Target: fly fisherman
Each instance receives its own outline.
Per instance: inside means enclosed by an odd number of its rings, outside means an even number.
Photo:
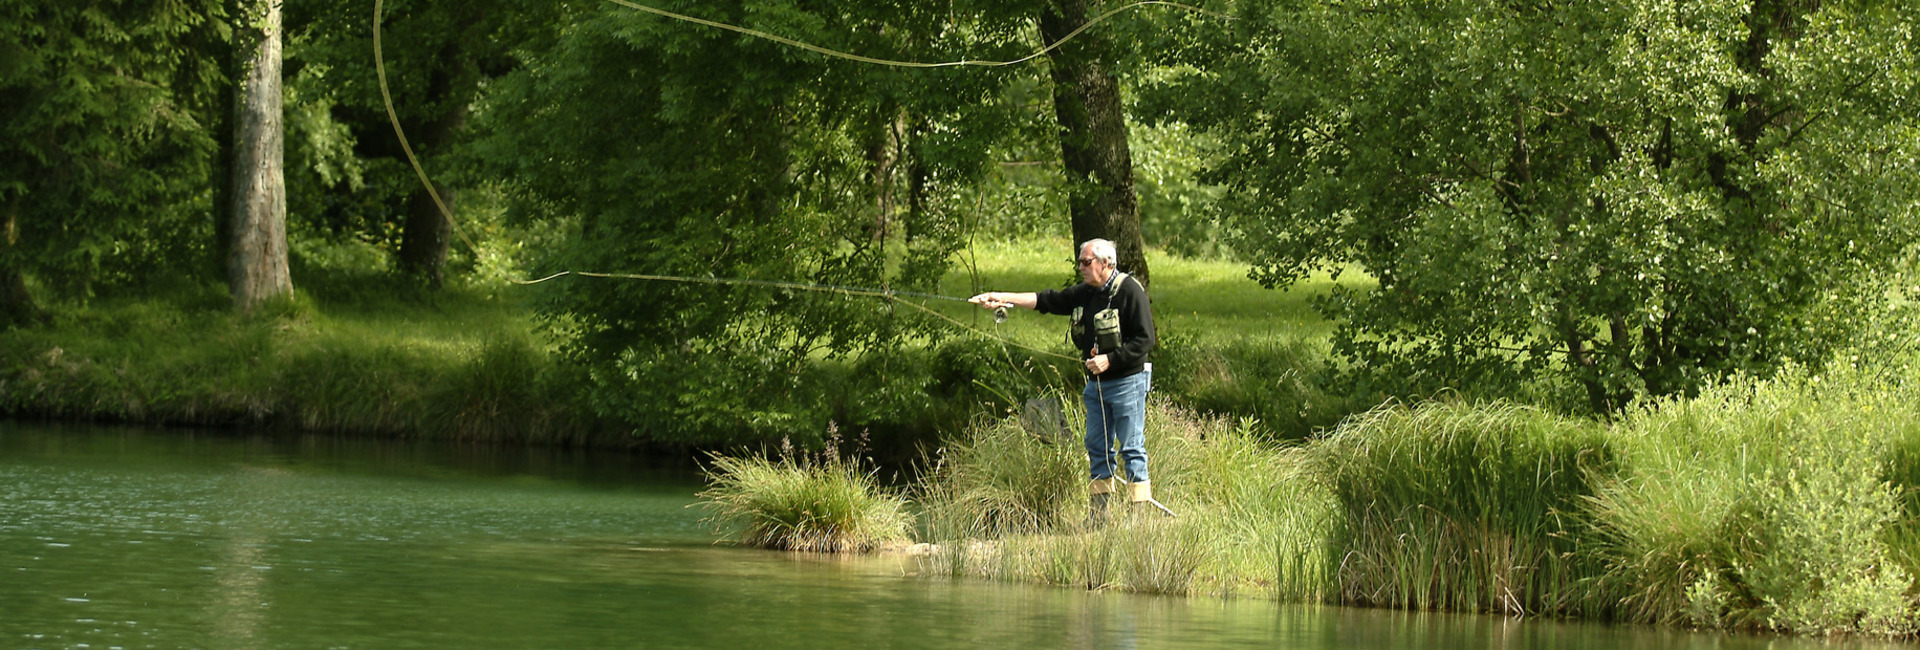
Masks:
[[[1115,491],[1116,453],[1111,440],[1118,439],[1117,459],[1124,464],[1130,503],[1148,502],[1164,509],[1152,497],[1144,439],[1145,399],[1151,385],[1149,354],[1157,339],[1147,292],[1137,279],[1115,269],[1116,253],[1112,241],[1094,238],[1080,245],[1076,263],[1083,283],[1064,289],[1025,293],[986,292],[972,297],[970,302],[992,310],[1011,305],[1050,314],[1070,316],[1071,343],[1081,351],[1087,380],[1083,393],[1086,417],[1085,443],[1091,470],[1089,522],[1103,523],[1110,498]]]

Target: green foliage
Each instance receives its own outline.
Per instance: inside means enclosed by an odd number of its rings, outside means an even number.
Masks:
[[[0,134],[0,270],[29,274],[60,293],[86,298],[96,287],[123,285],[205,264],[211,237],[208,194],[214,145],[212,126],[220,123],[213,109],[224,78],[215,56],[228,40],[221,2],[69,2],[24,0],[0,6]]]
[[[1251,417],[1261,423],[1270,437],[1299,440],[1318,430],[1333,428],[1340,419],[1356,411],[1356,400],[1329,391],[1324,344],[1296,339],[1252,337],[1222,344],[1205,345],[1183,331],[1163,337],[1155,352],[1156,363],[1175,371],[1156,376],[1156,390],[1165,390],[1187,406],[1204,412]]]
[[[405,263],[398,264],[412,213],[428,200],[393,128],[396,118],[408,142],[455,212],[455,228],[483,247],[497,244],[487,231],[485,200],[474,206],[475,192],[485,192],[489,179],[477,170],[465,147],[470,124],[487,118],[470,112],[489,80],[511,71],[513,50],[549,43],[580,13],[576,6],[547,0],[482,0],[449,4],[395,0],[383,3],[381,51],[395,114],[388,116],[374,65],[372,5],[353,2],[296,3],[287,7],[287,99],[289,223],[293,239],[308,241],[294,252],[311,252],[321,245],[364,244],[390,258],[381,262],[405,270]],[[449,265],[481,264],[468,255],[486,255],[463,246],[450,247]]]
[[[1230,188],[1226,206],[1261,282],[1283,286],[1317,269],[1357,268],[1378,279],[1378,288],[1338,290],[1319,306],[1341,326],[1332,342],[1362,390],[1422,396],[1447,386],[1510,385],[1547,374],[1571,378],[1592,411],[1615,412],[1639,396],[1686,393],[1736,370],[1764,374],[1788,361],[1821,362],[1861,319],[1841,309],[1856,281],[1885,271],[1913,239],[1920,194],[1920,115],[1915,109],[1917,17],[1898,2],[1726,1],[1698,3],[1628,0],[1531,6],[1453,0],[1398,4],[1279,2],[1242,4],[1238,22],[1195,49],[1218,54],[1217,63],[1183,86],[1193,122],[1222,138],[1227,157],[1208,177]]]
[[[817,552],[867,552],[887,543],[908,539],[912,521],[904,499],[876,487],[871,474],[861,472],[857,465],[833,455],[823,459],[784,457],[778,461],[761,456],[714,456],[708,474],[709,487],[699,494],[701,504],[711,512],[713,521],[720,526],[736,528],[741,543],[767,548]]]
[[[1588,551],[1606,566],[1598,598],[1619,607],[1616,615],[1631,620],[1685,623],[1710,627],[1756,626],[1810,633],[1908,634],[1915,616],[1909,597],[1914,563],[1895,543],[1910,537],[1914,520],[1903,514],[1897,496],[1912,491],[1916,476],[1902,469],[1917,432],[1910,369],[1838,364],[1831,374],[1813,375],[1797,368],[1770,382],[1742,380],[1708,390],[1697,400],[1663,400],[1657,408],[1634,414],[1616,428],[1628,472],[1602,488],[1590,507],[1593,530]]]
[[[1194,132],[1184,123],[1168,122],[1163,124],[1134,124],[1130,126],[1130,150],[1133,156],[1141,226],[1148,245],[1163,249],[1167,254],[1208,259],[1232,259],[1235,255],[1215,207],[1223,191],[1219,186],[1200,182],[1197,175],[1214,160],[1212,137]]]
[[[508,182],[509,215],[566,223],[568,238],[541,263],[545,268],[768,280],[923,290],[938,282],[961,238],[960,208],[945,201],[955,186],[982,174],[987,148],[1004,127],[1002,111],[974,103],[1004,82],[1005,73],[974,70],[915,70],[859,65],[610,7],[587,16],[541,50],[516,53],[521,65],[489,94],[478,157]],[[592,369],[596,413],[648,430],[689,421],[699,431],[757,438],[816,438],[822,405],[795,394],[796,381],[820,358],[843,358],[939,336],[945,331],[917,313],[870,298],[736,285],[571,280],[549,284],[542,307],[567,359]],[[948,19],[914,6],[873,6],[850,11],[810,4],[735,2],[686,9],[704,17],[753,26],[822,45],[932,57],[958,45],[993,39],[991,22],[945,31],[922,28]]]

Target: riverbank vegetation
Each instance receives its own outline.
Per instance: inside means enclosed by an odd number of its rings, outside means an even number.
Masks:
[[[1014,417],[986,422],[946,445],[914,492],[921,505],[923,537],[937,549],[917,561],[925,573],[1173,594],[1246,595],[1292,601],[1532,615],[1563,615],[1694,627],[1905,636],[1920,624],[1913,577],[1920,561],[1920,471],[1920,386],[1908,354],[1890,363],[1838,363],[1821,374],[1797,367],[1768,380],[1741,378],[1710,388],[1697,397],[1663,400],[1604,423],[1519,405],[1448,400],[1382,406],[1306,442],[1276,446],[1255,433],[1249,422],[1201,416],[1156,399],[1149,416],[1157,491],[1179,516],[1136,505],[1104,526],[1088,524],[1082,454],[1077,442]]]
[[[519,0],[384,4],[385,72],[373,68],[373,25],[359,2],[267,3],[15,0],[0,14],[0,414],[603,447],[641,447],[694,460],[716,450],[714,503],[755,542],[794,548],[864,549],[897,529],[850,518],[816,528],[809,498],[838,499],[833,513],[900,513],[887,489],[910,489],[924,535],[943,544],[928,571],[1174,593],[1269,593],[1288,599],[1818,632],[1911,632],[1916,546],[1913,277],[1920,227],[1920,16],[1898,0],[1619,0],[1527,6],[1467,0],[1374,3],[1231,1],[1194,9],[1142,3],[1089,23],[1098,3],[916,5],[735,0],[677,4],[679,11],[788,38],[778,42],[606,4]],[[1150,284],[1157,318],[1156,480],[1184,516],[1081,530],[1074,448],[1002,419],[1033,397],[1069,393],[1079,379],[1054,320],[1016,312],[1006,324],[948,297],[1066,285],[1075,243],[1096,236],[1117,241],[1120,267]],[[774,449],[819,450],[834,429],[866,437],[882,473],[777,459]],[[917,67],[872,61],[1014,60],[1075,34],[1022,65]],[[278,104],[282,120],[241,119]]]

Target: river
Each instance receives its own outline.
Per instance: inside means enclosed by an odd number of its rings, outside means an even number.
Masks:
[[[969,648],[1779,648],[1832,648],[1834,644],[1776,637],[1691,633],[1646,627],[1289,605],[1249,599],[1159,597],[917,576],[910,558],[801,556],[717,545],[693,503],[699,477],[618,454],[340,438],[0,422],[0,648]]]

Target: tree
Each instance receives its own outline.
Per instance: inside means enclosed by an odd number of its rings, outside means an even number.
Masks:
[[[229,288],[237,308],[249,310],[263,302],[292,291],[287,259],[286,206],[283,154],[284,123],[281,75],[281,0],[253,0],[242,4],[235,26],[235,48],[241,68],[236,71],[233,168],[232,226],[228,268]]]
[[[1275,2],[1246,5],[1221,64],[1191,87],[1194,120],[1222,136],[1231,154],[1211,175],[1227,185],[1255,277],[1269,286],[1288,284],[1317,269],[1364,271],[1378,286],[1339,291],[1320,306],[1340,323],[1333,345],[1360,377],[1387,391],[1416,393],[1498,377],[1569,376],[1594,412],[1614,412],[1641,395],[1686,392],[1728,372],[1766,372],[1786,361],[1818,362],[1847,331],[1836,314],[1850,288],[1885,270],[1914,242],[1920,199],[1920,125],[1915,117],[1917,16],[1900,3],[1883,1],[1725,0],[1689,3],[1631,0],[1549,4],[1446,0],[1414,3]]]
[[[0,6],[0,204],[0,324],[37,321],[41,310],[29,289],[34,286],[83,299],[101,287],[142,283],[203,264],[212,209],[205,198],[214,139],[206,126],[223,74],[208,55],[223,44],[223,10],[218,2],[97,2],[77,4],[57,1],[21,0]]]
[[[988,146],[1007,125],[1004,114],[981,101],[1006,81],[1006,71],[967,69],[913,70],[848,62],[754,38],[608,7],[573,24],[564,37],[526,46],[514,73],[497,80],[478,110],[475,156],[487,162],[488,175],[507,180],[512,216],[565,223],[569,237],[544,263],[545,268],[703,277],[740,278],[926,290],[935,285],[961,241],[962,216],[943,199],[986,167]],[[821,405],[805,403],[798,383],[818,357],[846,357],[940,331],[915,313],[874,299],[748,286],[575,279],[548,285],[543,311],[566,340],[565,353],[594,374],[592,403],[603,416],[630,423],[643,435],[682,441],[819,437]],[[909,2],[849,4],[747,1],[662,7],[840,49],[891,58],[933,60],[975,43],[983,53],[1011,50],[1018,25],[982,21],[950,26],[946,10]]]
[[[1140,225],[1138,199],[1134,189],[1133,166],[1120,85],[1114,73],[1115,56],[1105,35],[1088,29],[1050,53],[1055,113],[1062,162],[1068,178],[1069,207],[1075,243],[1099,237],[1115,241],[1119,269],[1132,274],[1145,285],[1150,277]],[[1049,0],[1037,22],[1042,41],[1051,44],[1064,39],[1088,23],[1088,0]]]
[[[372,64],[372,7],[366,3],[333,1],[304,4],[289,13],[289,33],[296,35],[298,51],[289,57],[307,73],[299,80],[313,90],[308,99],[326,108],[308,128],[341,128],[356,157],[351,164],[405,179],[404,183],[364,186],[338,173],[311,179],[324,187],[301,195],[296,216],[334,233],[372,240],[393,254],[397,268],[438,289],[443,283],[455,227],[414,177],[386,109]],[[533,40],[549,39],[573,20],[578,8],[546,0],[485,0],[448,4],[400,0],[383,3],[383,54],[396,116],[415,154],[433,176],[435,188],[447,208],[457,212],[462,192],[458,153],[470,126],[470,110],[485,82],[508,72],[514,64],[507,53]]]

